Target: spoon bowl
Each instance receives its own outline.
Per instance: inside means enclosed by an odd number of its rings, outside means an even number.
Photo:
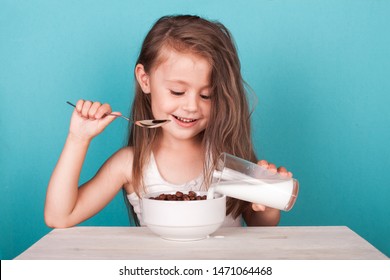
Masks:
[[[171,121],[167,119],[159,119],[141,120],[133,121],[126,117],[125,116],[112,113],[109,114],[106,115],[109,115],[119,117],[120,117],[132,123],[141,127],[148,128],[157,128]],[[70,105],[71,106],[76,107],[74,104],[68,101],[66,103]]]

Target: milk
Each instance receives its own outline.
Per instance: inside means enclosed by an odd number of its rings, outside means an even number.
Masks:
[[[218,183],[211,186],[208,193],[208,199],[213,197],[215,192],[223,194],[227,196],[254,203],[259,204],[278,209],[287,211],[291,209],[296,199],[298,188],[298,183],[294,179],[281,177],[280,175],[276,174],[266,179],[256,179],[233,170],[225,168],[223,173],[215,170],[214,177],[221,179]]]

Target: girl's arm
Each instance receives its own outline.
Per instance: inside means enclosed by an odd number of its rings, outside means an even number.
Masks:
[[[67,227],[72,226],[81,222],[92,216],[102,209],[114,196],[127,181],[121,162],[129,162],[129,151],[125,149],[121,150],[113,156],[103,165],[94,178],[79,188],[78,183],[83,163],[90,143],[93,138],[104,130],[105,127],[116,118],[108,115],[112,111],[108,104],[102,105],[96,102],[94,103],[80,100],[77,104],[72,116],[69,133],[63,150],[50,179],[47,191],[44,213],[46,224],[51,227]]]

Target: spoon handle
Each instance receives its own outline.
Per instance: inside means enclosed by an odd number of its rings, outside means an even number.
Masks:
[[[68,101],[66,101],[66,103],[76,108],[76,107],[77,106],[72,103]]]

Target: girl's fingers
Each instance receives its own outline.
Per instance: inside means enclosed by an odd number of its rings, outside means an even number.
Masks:
[[[287,173],[287,169],[285,167],[281,166],[279,167],[278,167],[277,171],[280,173]]]
[[[275,164],[271,163],[269,163],[268,166],[268,170],[272,173],[277,173],[277,169]]]
[[[259,165],[268,169],[272,171],[275,171],[276,173],[277,169],[276,167],[275,164],[267,162],[266,160],[260,160],[259,162],[258,160],[258,165]]]
[[[87,119],[88,119],[89,115],[89,111],[92,105],[92,102],[90,101],[84,101],[81,111],[81,116]]]
[[[268,162],[265,160],[260,160],[259,162],[258,160],[258,165],[262,166],[263,167],[268,168]]]
[[[258,160],[258,165],[263,166],[261,167],[267,168],[270,172],[275,173],[277,172],[277,170],[276,166],[272,163],[270,163],[265,160],[260,160],[259,162]]]
[[[95,115],[96,120],[97,119],[100,119],[104,117],[112,112],[111,106],[109,104],[105,103],[106,104],[101,105],[98,109]]]
[[[101,119],[105,117],[112,112],[111,106],[108,104],[102,104],[99,102],[94,102],[87,100],[79,100],[76,104],[76,110],[82,118],[93,120],[97,119]],[[121,113],[117,112],[116,114],[117,116],[121,115]]]
[[[293,174],[285,168],[286,167],[281,166],[277,168],[276,168],[275,164],[267,162],[266,160],[260,160],[259,162],[258,160],[258,165],[262,166],[262,167],[266,168],[273,173],[278,173],[283,176],[285,176],[291,178],[293,177]]]
[[[288,176],[288,172],[286,168],[281,166],[281,167],[278,168],[277,171],[280,175],[284,176]]]
[[[96,115],[97,112],[101,105],[101,103],[99,102],[93,102],[88,112],[88,115],[89,119],[97,119],[95,115]]]
[[[80,113],[81,113],[84,102],[84,100],[78,100],[76,104],[76,108],[75,106],[77,112]]]
[[[292,178],[293,174],[284,167],[279,167],[278,170],[277,170],[280,175],[290,178]]]

